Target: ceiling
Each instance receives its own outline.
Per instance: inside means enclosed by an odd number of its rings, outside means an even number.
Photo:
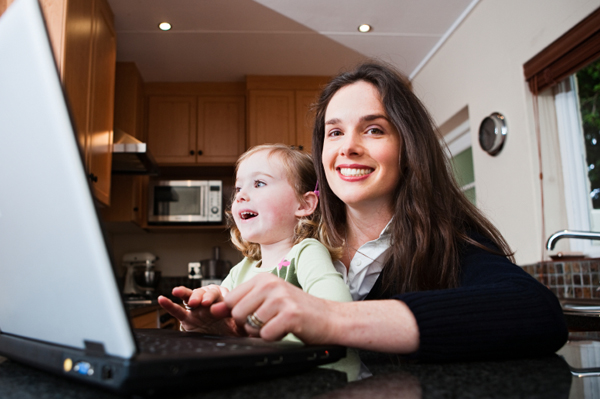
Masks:
[[[376,58],[393,64],[411,78],[451,33],[479,0],[221,0],[108,0],[115,15],[118,61],[135,62],[146,82],[235,81],[243,81],[246,75],[333,75],[367,58]],[[169,21],[174,28],[167,32],[160,31],[157,26],[162,21]],[[374,29],[368,33],[359,33],[357,27],[364,23],[372,25]]]

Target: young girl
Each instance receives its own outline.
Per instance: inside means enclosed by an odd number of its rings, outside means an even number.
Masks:
[[[207,310],[213,303],[221,301],[229,291],[255,276],[265,273],[273,274],[317,297],[342,302],[352,301],[349,291],[340,274],[334,268],[331,260],[339,258],[339,249],[326,246],[329,241],[319,222],[317,181],[313,163],[309,155],[282,144],[267,144],[251,148],[238,159],[236,171],[235,194],[229,215],[232,241],[245,257],[239,264],[233,267],[220,286],[212,285],[192,291],[184,287],[178,287],[173,290],[174,295],[184,300],[185,310],[163,297],[159,297],[159,304],[181,321],[182,330],[216,333],[231,333],[231,322],[224,320],[220,322],[212,318]],[[247,317],[247,333],[256,334],[265,323],[254,313]],[[244,332],[236,328],[239,334]]]

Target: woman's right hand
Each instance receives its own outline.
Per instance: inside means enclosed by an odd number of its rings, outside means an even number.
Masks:
[[[212,314],[222,316],[232,316],[240,328],[250,335],[259,336],[267,340],[279,340],[288,333],[292,333],[306,343],[310,344],[331,343],[335,341],[331,320],[336,315],[338,303],[318,298],[307,293],[271,273],[262,273],[232,290],[225,298],[223,302],[214,303],[211,308]],[[246,323],[247,317],[253,314],[265,323],[260,332]]]
[[[188,304],[189,310],[171,301],[170,299],[159,295],[158,304],[174,317],[178,319],[181,324],[182,329],[186,331],[222,335],[246,335],[244,330],[239,328],[231,317],[213,315],[210,310],[210,305],[216,302],[222,301],[228,289],[214,285],[192,290],[186,287],[175,287],[172,292],[173,295],[181,299]]]
[[[405,354],[415,352],[419,347],[419,329],[414,315],[405,303],[396,299],[352,302],[336,302],[315,297],[269,273],[262,273],[232,290],[223,301],[211,305],[211,314],[223,317],[231,316],[248,335],[259,336],[269,341],[281,339],[288,333],[292,333],[306,344],[334,344],[375,351]],[[252,314],[265,324],[259,331],[246,323],[247,317]]]

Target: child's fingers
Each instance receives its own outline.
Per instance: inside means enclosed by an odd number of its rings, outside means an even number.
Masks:
[[[174,303],[169,299],[163,296],[159,296],[158,301],[159,305],[164,308],[167,312],[180,321],[186,320],[187,315],[187,311],[180,306]]]
[[[175,296],[183,300],[184,301],[188,302],[189,299],[193,292],[192,290],[184,286],[179,286],[174,288],[173,287],[172,294]]]
[[[201,287],[203,288],[198,288],[193,290],[187,302],[190,307],[193,308],[197,307],[202,305],[202,303],[204,296],[206,292],[205,287]]]
[[[215,302],[219,302],[223,300],[223,295],[221,290],[219,286],[215,285],[211,285],[204,287],[205,292],[202,298],[201,305],[204,306],[209,306]]]

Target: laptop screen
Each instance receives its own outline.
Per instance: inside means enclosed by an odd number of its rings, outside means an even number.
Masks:
[[[55,63],[40,8],[37,0],[16,0],[0,19],[0,318],[0,329],[3,333],[83,349],[86,341],[101,343],[108,354],[126,358],[134,355],[136,348],[105,244]]]

